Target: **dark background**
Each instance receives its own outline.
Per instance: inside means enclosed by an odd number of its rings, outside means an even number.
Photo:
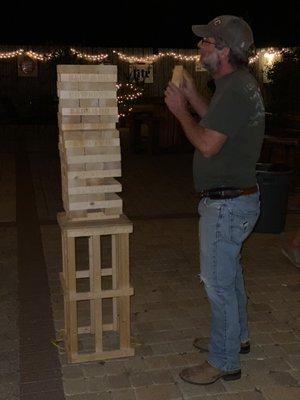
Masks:
[[[244,0],[242,7],[224,1],[220,5],[215,2],[154,0],[126,1],[107,0],[91,1],[78,0],[73,2],[52,0],[36,2],[28,0],[1,4],[0,44],[49,45],[75,45],[105,47],[150,47],[191,48],[196,46],[197,39],[191,31],[191,25],[206,23],[218,15],[227,14],[242,16],[251,26],[253,30],[257,47],[270,46],[299,46],[300,6],[295,4],[284,2],[259,2],[250,4]]]

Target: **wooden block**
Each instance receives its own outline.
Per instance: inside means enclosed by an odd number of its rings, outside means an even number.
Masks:
[[[112,91],[107,91],[109,90],[103,91],[89,91],[87,90],[83,91],[75,90],[77,91],[65,90],[58,90],[58,95],[60,99],[115,99],[117,95],[116,94],[116,90]]]
[[[84,131],[86,130],[76,131],[64,131],[60,129],[65,138],[65,140],[97,140],[108,139],[119,138],[119,131],[115,129],[98,130]]]
[[[118,113],[118,108],[116,107],[88,107],[68,108],[67,107],[61,108],[60,106],[60,112],[62,116],[84,115],[117,115]]]
[[[62,116],[60,113],[59,118],[59,123],[62,130],[65,124],[69,125],[76,124],[74,125],[81,124],[81,117],[80,115],[76,116]]]
[[[114,193],[104,194],[105,198],[101,197],[103,196],[102,192],[101,194],[93,194],[71,195],[69,197],[69,211],[79,210],[83,210],[101,208],[109,208],[122,207],[122,200],[119,196]]]
[[[113,82],[117,82],[117,74],[111,73],[113,74],[99,73],[68,73],[60,73],[58,76],[58,80],[62,82]]]
[[[78,171],[71,171],[67,172],[68,182],[71,178],[71,180],[76,179],[80,179],[99,178],[111,178],[109,177],[115,178],[120,177],[122,176],[121,169],[117,169],[105,170],[101,169],[101,170]]]
[[[100,121],[101,117],[98,115],[88,115],[90,116],[83,115],[85,116],[81,116],[81,122],[85,124],[96,123],[100,123]]]
[[[71,164],[82,164],[99,163],[108,162],[121,161],[121,154],[98,154],[96,155],[68,156],[67,157],[66,161],[68,165]]]
[[[108,122],[102,121],[95,123],[80,123],[66,122],[62,121],[61,125],[61,129],[65,131],[80,131],[87,130],[85,131],[91,130],[89,131],[102,130],[111,130],[115,129],[115,124],[119,118],[115,118],[115,121],[112,121]]]
[[[66,155],[66,156],[87,155],[107,155],[112,154],[110,155],[120,154],[120,146],[114,146],[84,147],[85,146],[77,147],[72,147],[66,148],[62,142],[63,147],[62,148]],[[60,142],[58,146],[61,146]]]
[[[63,108],[79,108],[80,106],[80,100],[78,99],[59,99],[59,110]]]
[[[60,64],[62,65],[57,65],[57,73],[60,74],[112,74],[116,74],[117,72],[117,66],[115,65],[98,65],[74,65],[70,64],[66,65]]]
[[[79,83],[77,82],[63,82],[57,81],[57,87],[58,97],[60,97],[60,94],[59,94],[61,90],[68,91],[79,91]]]
[[[95,99],[80,99],[79,102],[79,107],[87,108],[88,107],[101,107],[105,106],[105,100],[102,99],[101,103],[100,101],[99,103],[99,99],[95,98],[97,99],[93,98]]]
[[[171,82],[178,87],[180,87],[182,85],[183,81],[183,66],[181,65],[176,65],[173,70],[173,73]]]
[[[88,90],[97,91],[115,91],[117,90],[116,83],[112,82],[79,82],[77,83],[78,87],[78,90],[81,91],[90,91]],[[62,84],[64,83],[63,81]]]
[[[114,193],[121,192],[122,188],[121,184],[119,182],[112,178],[105,178],[108,182],[95,185],[73,186],[68,186],[67,191],[68,195],[77,194],[83,194],[102,193]]]
[[[72,148],[83,147],[87,148],[92,147],[90,148],[102,146],[104,147],[119,146],[120,146],[120,140],[121,139],[118,138],[114,139],[95,139],[91,140],[85,139],[69,140],[65,140],[64,143],[65,148]]]
[[[121,152],[120,146],[104,146],[98,147],[94,146],[96,147],[88,147],[84,149],[86,155],[91,155],[110,154],[120,154]]]

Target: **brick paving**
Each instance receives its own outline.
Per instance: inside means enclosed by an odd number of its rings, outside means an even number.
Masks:
[[[59,366],[54,362],[43,380],[50,385],[41,385],[32,366],[40,365],[39,343],[31,343],[38,357],[31,356],[28,374],[32,387],[28,386],[28,399],[52,399],[51,392],[62,376],[64,398],[72,400],[149,400],[190,400],[287,400],[300,398],[300,270],[293,266],[280,252],[281,235],[254,233],[245,245],[242,253],[249,298],[249,312],[252,347],[250,354],[242,356],[242,379],[232,382],[219,381],[207,387],[191,385],[180,380],[178,373],[184,367],[199,363],[205,358],[192,347],[192,342],[196,335],[209,335],[209,307],[203,287],[199,281],[198,270],[197,218],[196,213],[197,200],[192,187],[190,154],[149,156],[136,154],[123,159],[123,196],[126,214],[134,221],[134,232],[131,236],[130,246],[131,280],[136,292],[132,300],[132,339],[136,352],[135,357],[106,361],[68,365],[60,337],[63,326],[63,306],[58,274],[61,269],[61,254],[60,233],[56,221],[56,213],[62,209],[60,194],[59,167],[57,154],[36,151],[28,153],[34,190],[37,217],[35,225],[40,225],[40,245],[47,273],[54,327],[56,334],[56,346],[52,346],[59,354]],[[16,323],[7,324],[2,314],[1,321],[8,329],[6,340],[4,333],[0,335],[1,360],[6,356],[7,362],[1,361],[0,398],[10,400],[19,398],[18,387],[19,372],[18,359],[22,360],[22,348]],[[0,261],[8,264],[14,272],[7,280],[11,301],[10,305],[0,302],[12,318],[16,312],[16,229],[12,206],[8,209],[12,216],[0,223],[0,234],[5,239],[1,249],[5,257]],[[293,231],[300,223],[298,194],[294,193],[292,199],[292,211],[287,215],[286,233]],[[5,290],[1,295],[2,300],[6,294]],[[13,190],[9,190],[11,200]]]

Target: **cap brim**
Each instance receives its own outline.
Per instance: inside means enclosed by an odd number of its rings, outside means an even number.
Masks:
[[[213,37],[213,33],[211,29],[208,25],[193,25],[192,28],[193,33],[198,36],[201,37]]]

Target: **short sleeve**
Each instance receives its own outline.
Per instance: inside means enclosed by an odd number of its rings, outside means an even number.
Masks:
[[[215,93],[210,104],[208,111],[199,124],[206,128],[211,129],[230,137],[234,137],[246,122],[249,117],[249,103],[238,93],[234,91],[229,91],[221,93]]]

